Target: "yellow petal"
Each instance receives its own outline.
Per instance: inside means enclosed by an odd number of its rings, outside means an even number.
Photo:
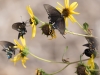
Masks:
[[[71,15],[68,16],[71,21],[73,22],[77,22],[75,18]]]
[[[65,22],[67,29],[68,27],[68,18],[65,18]]]
[[[61,8],[57,7],[55,8],[61,13],[62,12]]]
[[[53,37],[56,38],[56,34],[54,30],[53,31]]]
[[[58,1],[57,3],[60,7],[64,8],[64,6],[62,6]]]
[[[17,46],[17,48],[22,49],[23,46],[19,44],[19,42],[18,41],[14,39],[14,41]]]
[[[70,14],[81,14],[79,13],[74,11],[70,11]]]
[[[13,61],[15,66],[16,62],[18,62],[21,58],[20,53],[18,54],[12,59],[11,58],[12,63]]]
[[[94,69],[94,58],[92,57],[88,60],[88,63],[87,63],[89,67],[90,65],[91,69]]]
[[[33,12],[30,6],[27,6],[27,10],[30,16],[33,18],[34,16]]]
[[[26,42],[24,37],[20,37],[21,42],[24,47],[26,46]]]
[[[68,8],[69,8],[69,0],[65,0],[65,7]]]
[[[31,25],[32,27],[32,38],[35,37],[36,33],[36,25]]]
[[[70,10],[72,10],[77,9],[75,8],[79,5],[78,4],[77,2],[73,2],[70,6],[70,8],[69,6]]]
[[[25,61],[29,59],[27,57],[23,57],[21,61],[22,61],[22,64],[24,68],[26,68],[25,63],[27,62]]]

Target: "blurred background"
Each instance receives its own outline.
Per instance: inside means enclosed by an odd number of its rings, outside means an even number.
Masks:
[[[79,58],[80,54],[87,48],[82,46],[82,45],[88,42],[86,40],[84,37],[80,36],[73,35],[71,34],[67,34],[65,35],[66,39],[63,38],[58,31],[56,31],[57,37],[57,38],[52,40],[48,40],[50,37],[47,38],[45,35],[42,35],[42,32],[40,28],[39,28],[42,24],[40,23],[37,27],[36,37],[32,39],[31,36],[31,27],[27,27],[27,33],[25,36],[28,48],[29,48],[30,52],[40,57],[54,61],[62,61],[62,55],[67,45],[68,47],[68,49],[64,57],[66,58],[70,58],[68,60],[71,62],[79,60]],[[48,16],[43,6],[43,4],[45,4],[46,3],[56,7],[57,6],[57,2],[60,2],[63,6],[64,4],[64,0],[0,0],[0,41],[4,41],[3,40],[12,42],[13,43],[14,43],[13,39],[17,39],[18,33],[18,32],[12,29],[12,24],[16,22],[18,22],[27,21],[30,17],[26,9],[26,5],[30,5],[35,15],[36,16],[41,20],[45,22],[48,22]],[[48,73],[52,73],[64,67],[65,65],[66,64],[61,64],[49,63],[39,60],[35,58],[30,55],[28,55],[29,60],[26,63],[27,68],[25,69],[22,65],[20,60],[15,66],[11,61],[7,59],[6,55],[7,54],[2,51],[0,51],[0,75],[35,75],[35,71],[37,68],[41,68],[47,72]],[[78,7],[74,10],[80,13],[79,15],[74,15],[74,16],[79,23],[82,24],[85,22],[87,22],[90,26],[91,29],[93,29],[93,34],[98,37],[98,41],[99,41],[100,33],[99,35],[100,29],[100,8],[100,0],[69,0],[71,5],[71,3],[76,1],[79,4]],[[72,64],[74,65],[71,65],[61,72],[56,75],[76,75],[75,72],[77,64]],[[69,24],[68,29],[71,31],[78,32],[76,33],[81,33],[86,34],[78,26],[76,23],[71,23],[69,19]],[[99,57],[96,61],[100,67],[100,63]],[[83,58],[84,59],[88,58],[84,55]],[[2,50],[2,48],[0,45],[0,50]]]

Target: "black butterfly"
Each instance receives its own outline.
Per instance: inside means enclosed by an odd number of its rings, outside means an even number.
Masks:
[[[85,49],[84,54],[89,57],[91,57],[92,54],[96,55],[96,50],[98,50],[98,44],[97,40],[93,37],[85,37],[88,42],[89,43],[82,45],[87,47],[89,48]]]
[[[49,16],[48,15],[49,20],[50,18],[49,23],[53,25],[53,28],[59,30],[59,31],[63,36],[65,32],[65,21],[63,17],[59,11],[55,8],[52,6],[48,4],[44,4],[44,8],[45,8]]]
[[[0,41],[0,45],[4,48],[1,50],[7,53],[7,57],[8,59],[12,58],[13,53],[15,56],[15,49],[17,49],[13,47],[16,46],[12,43],[7,41]]]
[[[22,35],[22,38],[24,34],[25,35],[27,31],[26,28],[26,23],[24,22],[16,22],[18,23],[14,23],[12,26],[13,29],[18,31],[19,32],[18,36],[18,40]]]

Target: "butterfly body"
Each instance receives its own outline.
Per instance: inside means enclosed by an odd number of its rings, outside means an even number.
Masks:
[[[22,38],[24,34],[25,35],[27,31],[26,27],[26,23],[24,22],[16,22],[18,23],[14,23],[12,26],[13,29],[18,31],[19,32],[18,36],[18,40],[22,35]]]
[[[98,44],[96,39],[92,37],[85,37],[88,42],[89,43],[82,45],[87,47],[89,48],[85,49],[84,54],[89,57],[91,57],[92,53],[95,57],[96,56],[96,52],[98,49]]]

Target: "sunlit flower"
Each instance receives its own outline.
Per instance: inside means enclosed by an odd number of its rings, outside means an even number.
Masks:
[[[26,46],[25,38],[24,37],[22,38],[21,36],[20,38],[22,45],[18,43],[20,42],[16,41],[18,40],[14,40],[14,41],[16,45],[16,46],[13,47],[16,48],[20,49],[19,53],[12,59],[10,60],[14,62],[15,65],[17,61],[21,60],[23,67],[26,68],[25,64],[28,59],[26,56],[28,55],[28,48]]]
[[[36,33],[36,25],[38,24],[38,20],[36,19],[30,6],[27,6],[27,10],[30,16],[30,20],[29,20],[32,27],[32,38],[35,37]]]
[[[56,36],[55,31],[52,26],[53,25],[51,25],[47,23],[44,24],[40,27],[42,31],[42,34],[44,34],[48,37],[49,36],[53,37],[49,40],[51,40],[56,38]]]
[[[77,22],[76,19],[71,15],[74,14],[79,14],[79,13],[74,11],[74,8],[75,10],[78,5],[78,3],[77,2],[73,2],[69,7],[69,0],[65,0],[65,7],[63,6],[58,2],[56,3],[62,7],[60,8],[57,7],[57,8],[61,13],[64,17],[66,21],[66,26],[68,26],[68,18],[73,22]],[[61,10],[61,8],[62,8],[62,9]]]
[[[87,63],[91,70],[93,70],[95,66],[94,65],[94,56],[93,53],[88,61],[88,63]]]

